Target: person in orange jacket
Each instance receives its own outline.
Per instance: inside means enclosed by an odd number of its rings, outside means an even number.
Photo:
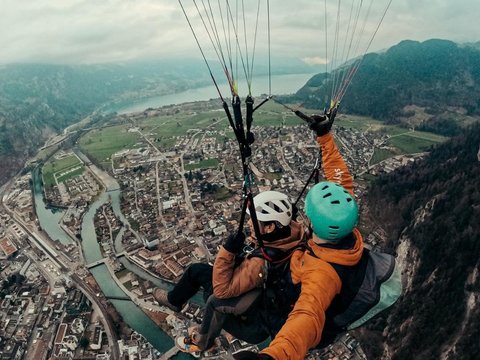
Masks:
[[[197,262],[188,267],[180,280],[170,292],[166,292],[159,288],[154,292],[154,296],[160,305],[164,305],[176,312],[180,312],[184,305],[200,288],[204,289],[205,306],[202,324],[186,336],[179,336],[176,340],[176,345],[181,351],[198,354],[212,347],[215,339],[223,328],[235,336],[249,342],[258,343],[268,338],[269,334],[255,321],[240,321],[240,316],[248,318],[246,314],[254,305],[261,294],[266,277],[267,266],[265,257],[260,252],[257,257],[258,243],[245,254],[245,235],[241,233],[229,237],[220,249],[213,266]],[[253,198],[260,231],[264,244],[263,250],[267,256],[275,257],[281,259],[289,257],[294,249],[300,246],[303,239],[303,226],[292,219],[293,209],[287,195],[274,191],[263,191]],[[252,234],[254,233],[250,219],[248,225]]]
[[[293,284],[301,284],[300,295],[286,321],[271,343],[258,354],[246,351],[236,354],[235,359],[261,359],[290,360],[303,359],[309,350],[317,346],[321,340],[326,318],[326,312],[332,301],[342,288],[342,281],[331,263],[353,268],[360,261],[363,251],[363,238],[356,226],[358,218],[358,209],[353,192],[353,180],[330,132],[333,120],[323,116],[311,116],[314,121],[310,126],[317,134],[317,142],[321,148],[324,173],[327,180],[319,183],[310,189],[305,199],[305,213],[311,229],[311,235],[307,243],[307,250],[294,252],[290,264],[291,277]]]

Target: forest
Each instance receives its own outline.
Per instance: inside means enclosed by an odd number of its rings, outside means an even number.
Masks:
[[[386,343],[393,354],[392,359],[439,359],[443,351],[448,352],[448,359],[476,359],[480,350],[479,334],[480,314],[479,300],[480,296],[480,191],[478,179],[480,179],[480,124],[475,124],[450,141],[432,150],[429,156],[420,162],[378,178],[370,187],[367,202],[373,210],[373,217],[387,228],[390,238],[387,246],[393,253],[401,241],[408,241],[418,259],[410,258],[411,263],[405,266],[413,266],[415,261],[418,265],[412,279],[412,285],[388,316],[375,321],[362,336],[367,350],[373,358],[378,358]],[[381,333],[387,325],[387,331]]]
[[[480,115],[480,50],[474,45],[460,45],[450,41],[433,39],[422,42],[405,40],[383,52],[366,54],[361,61],[361,64],[340,106],[342,112],[369,116],[391,123],[401,123],[402,118],[407,118],[414,114],[405,110],[405,107],[414,105],[425,109],[425,113],[435,116],[431,124],[424,125],[424,130],[437,130],[441,135],[451,134],[445,127],[452,126],[452,115],[476,116]],[[342,77],[349,67],[344,65],[330,74],[321,73],[311,78],[295,95],[284,100],[299,103],[308,108],[323,108],[332,90],[332,84],[334,80]]]

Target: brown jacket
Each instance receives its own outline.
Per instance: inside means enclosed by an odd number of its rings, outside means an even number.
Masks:
[[[355,265],[361,258],[363,251],[363,239],[358,229],[354,229],[353,233],[356,239],[354,246],[350,249],[336,249],[319,246],[310,239],[308,244],[315,254],[315,257],[304,251],[295,251],[292,257],[290,266],[293,284],[301,283],[301,294],[283,327],[268,347],[262,351],[277,360],[303,359],[310,348],[316,346],[320,341],[325,321],[325,312],[336,295],[340,292],[342,285],[341,281],[335,270],[328,262],[350,266]],[[353,194],[353,180],[335,144],[332,133],[316,138],[322,149],[324,170],[327,180],[336,182],[340,184]]]
[[[213,293],[218,298],[229,298],[241,295],[251,290],[262,286],[266,275],[266,264],[264,258],[255,257],[247,258],[235,268],[235,254],[229,252],[222,246],[215,260],[213,271]],[[289,237],[269,243],[269,247],[278,248],[284,250],[292,249],[299,245],[303,237],[303,227],[298,223],[293,220],[290,224],[291,230],[291,234]]]

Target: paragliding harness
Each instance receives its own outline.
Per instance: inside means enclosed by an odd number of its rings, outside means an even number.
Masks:
[[[257,257],[261,258],[265,260],[266,274],[262,295],[259,299],[258,307],[262,310],[256,313],[262,318],[262,322],[265,329],[273,339],[278,331],[280,330],[298,298],[301,290],[301,284],[293,284],[290,271],[290,261],[291,257],[296,250],[305,250],[302,242],[298,247],[284,251],[279,249],[266,246],[262,248],[256,248],[246,254],[246,258]]]

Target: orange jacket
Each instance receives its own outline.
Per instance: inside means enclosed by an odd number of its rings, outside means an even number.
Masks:
[[[356,239],[353,249],[336,249],[319,246],[310,239],[308,244],[316,256],[311,255],[307,252],[297,251],[293,254],[290,266],[293,284],[301,283],[301,294],[283,327],[268,347],[262,351],[277,360],[303,359],[310,348],[316,346],[320,341],[325,321],[325,312],[336,295],[340,292],[342,285],[340,278],[329,262],[351,266],[356,264],[360,260],[363,250],[363,239],[358,229],[352,230]],[[322,150],[322,157],[326,179],[340,184],[353,194],[353,180],[344,161],[339,152],[331,133],[316,138]]]
[[[247,258],[241,262],[238,266],[235,266],[235,254],[229,252],[222,246],[215,260],[213,271],[213,293],[218,298],[229,298],[238,296],[263,285],[267,270],[264,258],[255,257]],[[285,250],[292,249],[298,246],[303,237],[303,227],[298,223],[293,220],[290,224],[291,231],[291,235],[284,239],[275,240],[275,242],[269,243],[269,247],[277,248]]]

